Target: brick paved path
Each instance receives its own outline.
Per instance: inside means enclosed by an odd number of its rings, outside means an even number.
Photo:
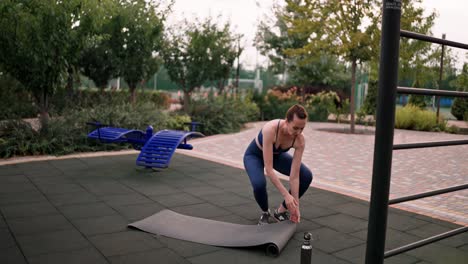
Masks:
[[[374,134],[350,134],[327,132],[320,130],[328,128],[348,128],[350,125],[327,123],[309,123],[304,131],[307,143],[303,160],[312,170],[314,174],[313,186],[368,200],[370,195],[372,172],[374,140]],[[468,146],[458,146],[403,150],[394,151],[393,156],[391,190],[390,198],[394,198],[456,185],[468,183]],[[258,132],[263,123],[259,122],[251,124],[249,129],[234,134],[214,136],[193,140],[194,150],[179,152],[184,154],[217,161],[243,169],[242,158],[246,147]],[[468,226],[468,190],[464,190],[405,203],[395,206],[399,208]],[[402,143],[465,139],[467,135],[456,135],[443,133],[423,132],[404,130],[395,130],[394,144]],[[357,129],[366,129],[373,131],[373,127],[364,128],[357,125]]]

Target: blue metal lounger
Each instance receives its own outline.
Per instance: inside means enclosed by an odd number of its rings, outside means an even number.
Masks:
[[[202,133],[194,131],[166,130],[161,130],[153,135],[153,126],[147,126],[146,133],[142,131],[122,128],[112,127],[96,122],[90,122],[86,124],[95,126],[98,128],[88,134],[88,138],[95,139],[105,143],[128,143],[132,144],[134,148],[141,151],[137,159],[136,164],[148,168],[167,168],[174,153],[176,148],[192,150],[194,146],[187,144],[187,140],[196,137],[205,137]],[[199,123],[193,121],[191,129],[194,129]]]

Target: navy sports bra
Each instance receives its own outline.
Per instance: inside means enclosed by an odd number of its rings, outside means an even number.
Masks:
[[[275,146],[275,142],[277,142],[279,126],[281,120],[278,120],[278,123],[275,135],[275,141],[273,144],[273,154],[279,154],[283,152],[287,152],[293,147],[297,136],[295,137],[294,138],[292,144],[289,148],[285,149],[277,148]],[[263,146],[263,136],[262,131],[261,129],[257,137],[260,145]]]

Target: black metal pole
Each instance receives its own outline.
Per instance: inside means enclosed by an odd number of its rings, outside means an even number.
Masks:
[[[442,88],[443,69],[445,45],[442,44],[441,49],[440,69],[439,72],[439,82],[438,89],[441,90]],[[440,107],[440,97],[438,96],[436,96],[436,105],[437,109],[436,114],[436,122],[439,123]],[[441,38],[445,40],[446,35],[444,33]]]
[[[460,185],[432,191],[421,193],[403,197],[396,198],[389,201],[389,205],[405,202],[423,198],[451,192],[467,189],[468,189],[468,184],[463,184],[465,185]]]
[[[468,140],[449,140],[451,141],[446,141],[434,142],[436,141],[430,142],[411,143],[401,144],[397,144],[393,146],[393,150],[413,149],[417,148],[438,147],[449,146],[464,145],[468,144]]]
[[[423,246],[426,245],[436,242],[440,240],[460,234],[468,231],[468,227],[466,226],[465,226],[434,236],[415,242],[387,252],[385,252],[385,258],[386,258],[400,254]]]
[[[397,92],[399,93],[406,94],[410,94],[431,95],[436,95],[443,96],[468,98],[468,92],[459,91],[441,90],[428,89],[422,88],[421,88],[399,87],[401,86],[397,87]]]
[[[395,111],[396,92],[398,77],[399,46],[400,34],[401,0],[383,0],[383,10],[381,44],[379,71],[379,83],[375,140],[372,183],[366,253],[365,264],[382,264],[384,260],[385,241],[388,209],[393,144]]]

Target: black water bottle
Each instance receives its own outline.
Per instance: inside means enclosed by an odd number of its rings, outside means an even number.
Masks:
[[[312,246],[310,242],[312,238],[312,237],[311,233],[307,232],[305,232],[304,235],[304,241],[301,247],[301,264],[311,264],[312,250]]]

